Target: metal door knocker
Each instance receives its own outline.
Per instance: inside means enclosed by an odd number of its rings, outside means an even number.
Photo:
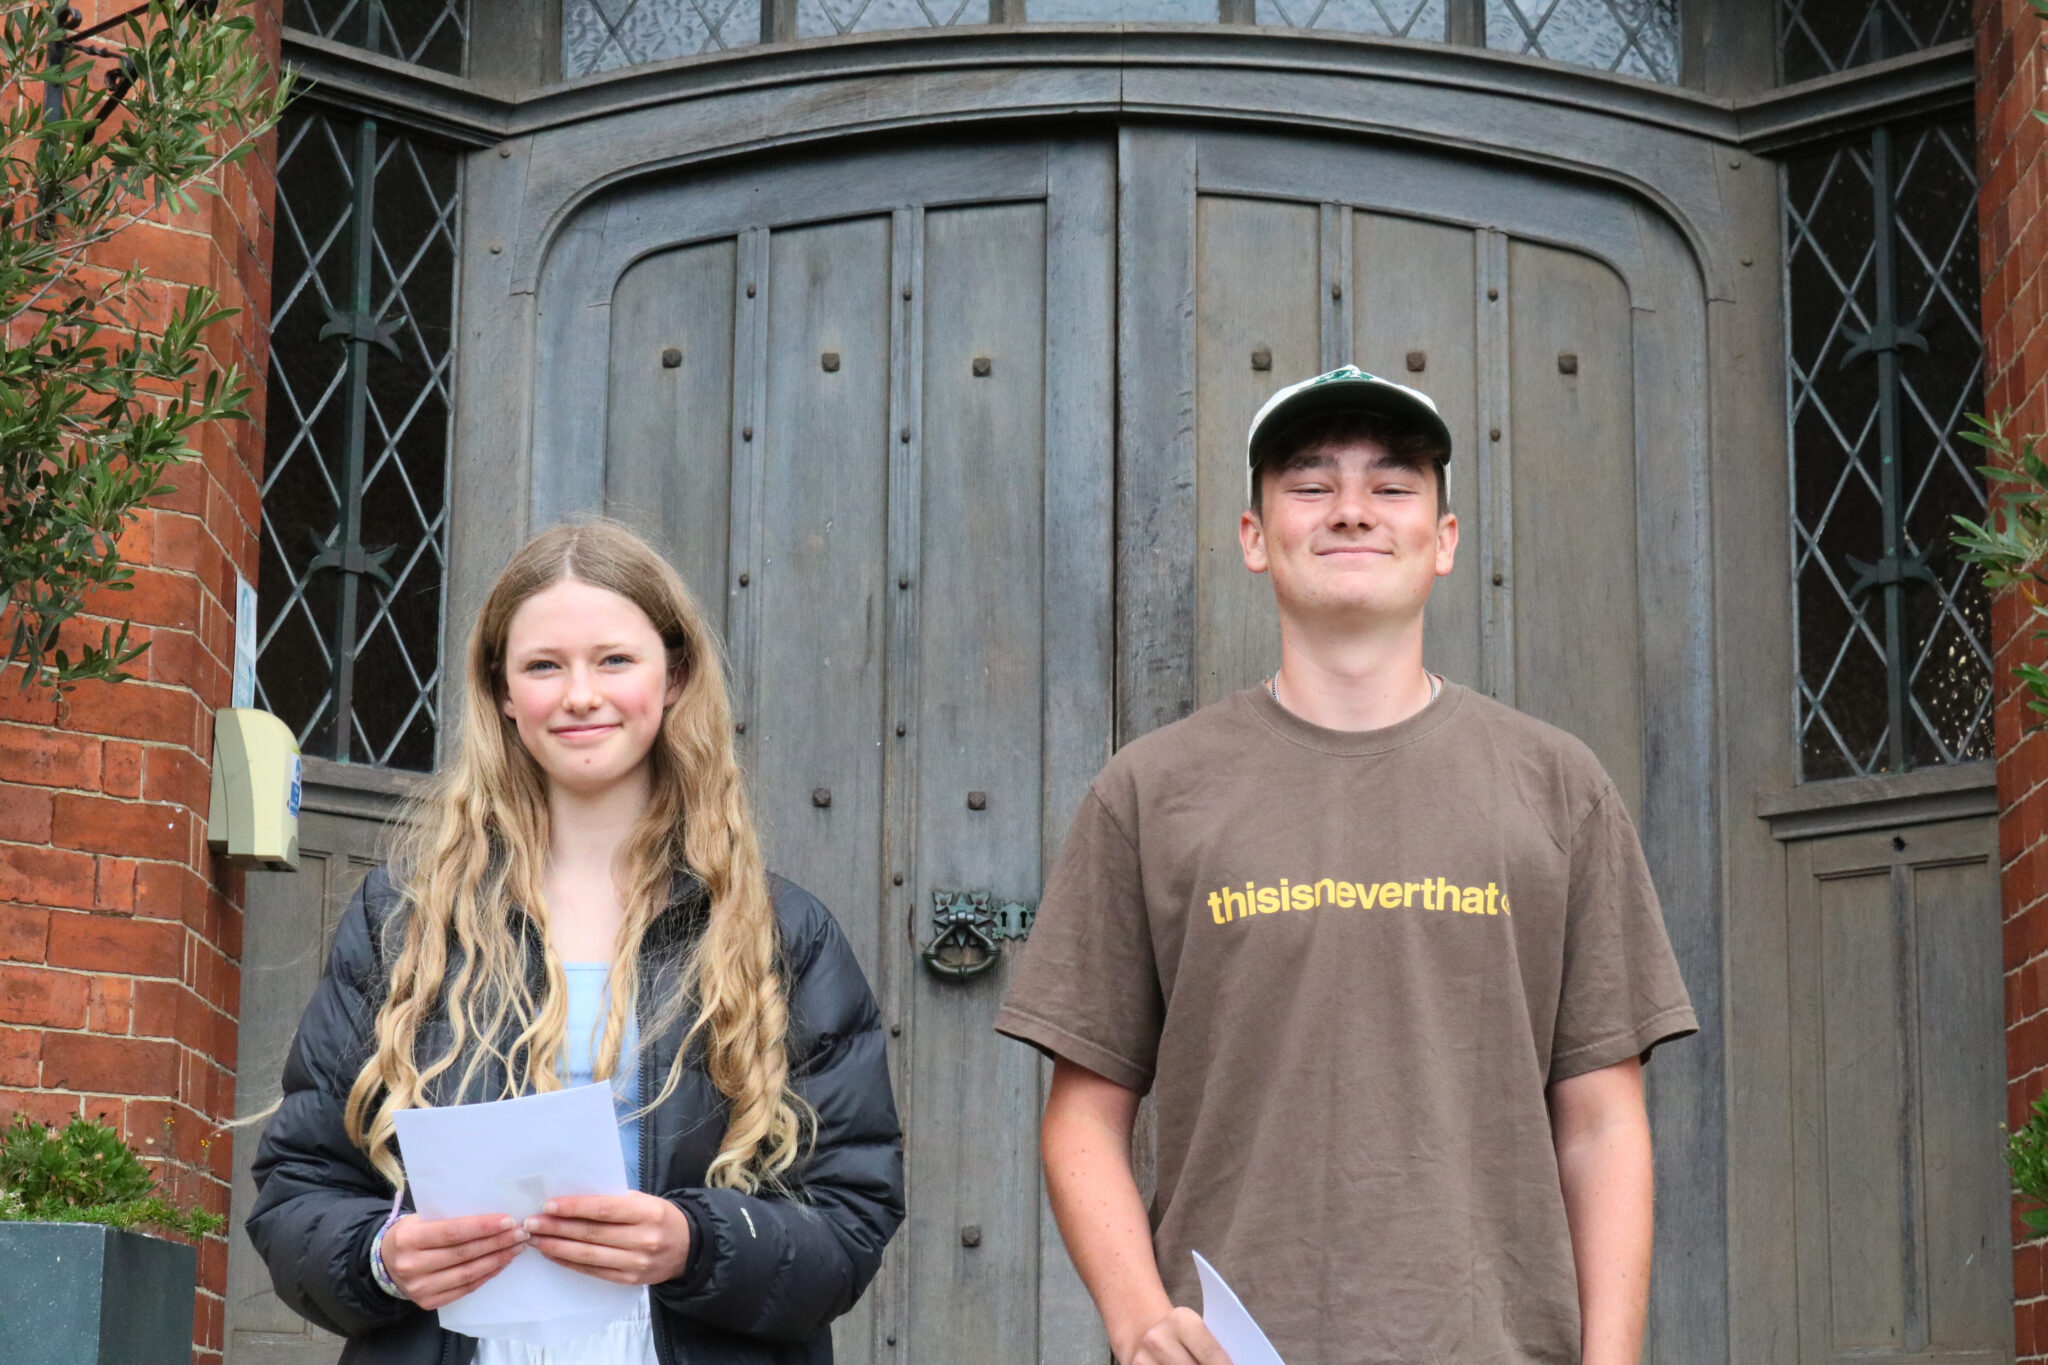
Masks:
[[[921,955],[925,965],[932,974],[948,981],[962,981],[981,975],[995,966],[1000,957],[1000,941],[1027,938],[1037,907],[1013,901],[995,905],[992,892],[933,890],[933,921],[936,933]]]

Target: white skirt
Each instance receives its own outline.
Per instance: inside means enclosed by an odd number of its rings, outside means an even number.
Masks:
[[[513,1340],[481,1338],[474,1365],[659,1365],[653,1338],[647,1295],[643,1289],[639,1307],[632,1317],[615,1321],[597,1332],[549,1347]]]

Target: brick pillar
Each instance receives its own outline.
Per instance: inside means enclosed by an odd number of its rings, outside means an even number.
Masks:
[[[2048,434],[2048,277],[2039,270],[2048,249],[2048,217],[2043,216],[2042,125],[2031,113],[2043,100],[2043,27],[2024,0],[1979,0],[1976,7],[1982,304],[1987,366],[1986,412],[2009,412],[2014,433]],[[1994,719],[2000,818],[2007,1030],[2009,1123],[2024,1123],[2034,1098],[2048,1085],[2048,837],[2048,735],[2025,733],[2036,717],[2025,710],[2012,670],[2017,663],[2043,658],[2044,646],[2029,639],[2035,627],[2016,596],[2008,591],[1993,603],[1992,629],[1998,703]],[[2017,1360],[2048,1361],[2048,1300],[2043,1297],[2043,1242],[2030,1238],[2016,1216],[2013,1223]]]
[[[269,141],[182,216],[165,214],[126,229],[92,258],[109,271],[140,265],[153,280],[151,313],[159,316],[192,284],[211,286],[240,315],[205,338],[214,357],[232,361],[255,386],[248,423],[208,430],[195,442],[204,457],[174,472],[176,491],[142,514],[121,545],[135,571],[134,589],[92,604],[133,618],[150,645],[126,683],[81,685],[64,704],[20,689],[19,667],[0,673],[0,1123],[19,1111],[55,1123],[83,1114],[109,1121],[158,1166],[159,1185],[181,1200],[226,1213],[232,1164],[230,1136],[215,1129],[233,1114],[243,878],[210,857],[204,827],[210,790],[213,710],[229,703],[236,572],[254,581],[257,567],[275,157]],[[227,1241],[223,1233],[200,1246],[194,1361],[221,1360]],[[278,49],[278,0],[262,0],[258,38],[274,62]],[[125,6],[81,0],[87,25]]]

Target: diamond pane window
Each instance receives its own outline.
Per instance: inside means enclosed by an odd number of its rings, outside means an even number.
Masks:
[[[1540,56],[1561,62],[1676,84],[1680,75],[1681,32],[1678,0],[1485,0],[1485,44],[1492,49]]]
[[[761,41],[761,0],[564,0],[562,42],[564,76],[570,78],[626,66],[755,45]]]
[[[1981,406],[1974,160],[1969,124],[1955,120],[1874,132],[1789,159],[1784,170],[1797,680],[1795,713],[1804,779],[1849,776],[1985,757],[1991,752],[1988,598],[1978,573],[1959,562],[1949,540],[1955,513],[1981,519],[1986,501],[1975,448],[1959,439],[1964,414]]]
[[[1395,37],[1443,41],[1446,27],[1445,0],[1256,0],[1255,14],[1258,24],[1374,34]]]
[[[1093,23],[1144,22],[1186,24],[1214,23],[1218,21],[1217,0],[1026,0],[1026,14],[1030,22],[1059,23]]]
[[[285,26],[443,72],[462,75],[466,67],[468,28],[468,0],[286,0],[284,19]]]
[[[1781,79],[1788,83],[1810,79],[1971,37],[1971,0],[1778,0],[1778,27]]]
[[[1679,81],[1681,42],[1679,0],[1253,0],[1249,7],[1226,0],[1013,0],[1006,6],[991,0],[795,0],[793,37],[799,40],[871,32],[978,25],[994,22],[1211,24],[1233,22],[1440,42],[1450,40],[1452,10],[1469,14],[1473,33],[1483,25],[1484,46],[1666,83]],[[563,75],[570,78],[646,62],[752,46],[763,40],[763,0],[563,0]]]
[[[965,24],[986,24],[989,20],[989,0],[796,0],[797,37],[808,38],[890,30],[948,27]]]
[[[291,724],[307,754],[420,770],[433,766],[447,519],[446,495],[452,372],[451,336],[460,167],[454,153],[304,100],[288,113],[279,134],[275,275],[259,595],[258,704]]]

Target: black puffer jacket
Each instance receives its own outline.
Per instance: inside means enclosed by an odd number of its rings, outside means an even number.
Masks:
[[[819,901],[793,884],[771,879],[791,1008],[789,1052],[795,1087],[819,1115],[816,1144],[794,1180],[801,1200],[754,1197],[702,1185],[725,1128],[726,1104],[699,1067],[642,1121],[640,1188],[678,1202],[698,1240],[683,1276],[650,1288],[656,1344],[664,1365],[823,1365],[833,1359],[828,1324],[851,1307],[869,1282],[903,1213],[902,1142],[888,1077],[880,1018],[863,974],[842,932]],[[467,1365],[476,1340],[440,1329],[436,1315],[382,1293],[370,1275],[367,1250],[390,1207],[391,1189],[345,1135],[343,1111],[348,1091],[371,1049],[372,1024],[399,936],[385,932],[403,903],[380,869],[367,878],[338,926],[328,967],[304,1015],[284,1068],[282,1104],[263,1134],[253,1170],[258,1196],[245,1224],[282,1300],[305,1317],[350,1339],[341,1360],[389,1365]],[[703,923],[704,898],[693,882],[682,889],[645,941],[645,973],[671,969]],[[649,1039],[642,1010],[641,1093],[653,1096],[675,1053],[676,1035]],[[446,1020],[438,1015],[420,1029],[421,1056],[437,1055],[446,1042]],[[541,962],[537,938],[528,932],[530,969],[538,985]],[[500,1075],[479,1078],[478,1098],[500,1094]]]

